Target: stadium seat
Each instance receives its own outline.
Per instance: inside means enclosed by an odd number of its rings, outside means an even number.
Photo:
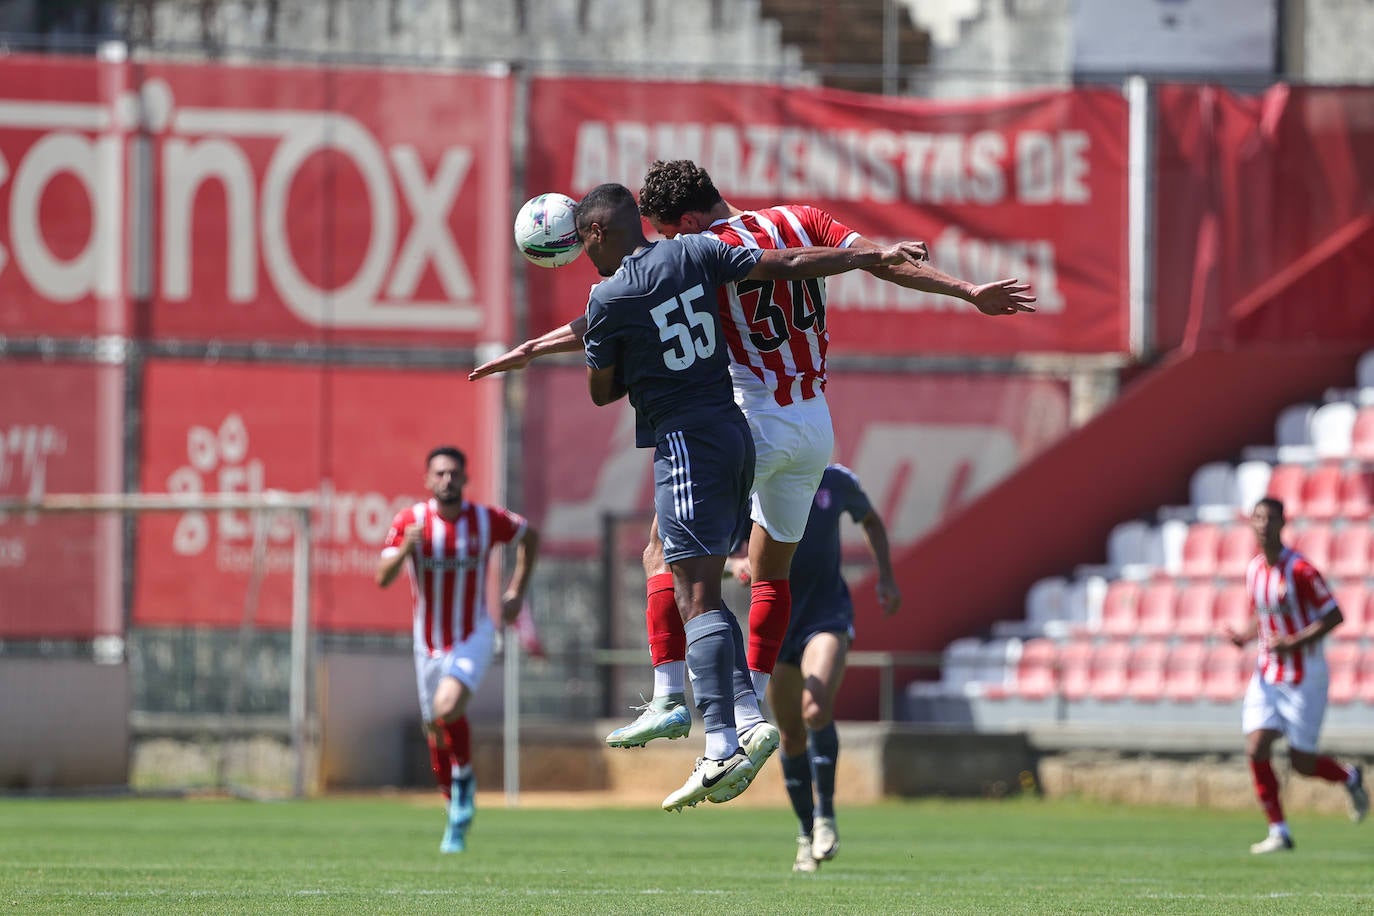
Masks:
[[[1017,667],[1014,691],[1017,696],[1029,700],[1040,700],[1056,695],[1058,688],[1057,666],[1059,650],[1056,641],[1048,638],[1034,638],[1026,641],[1023,645]]]
[[[1110,583],[1103,601],[1099,630],[1102,634],[1117,636],[1131,636],[1136,633],[1138,625],[1138,610],[1141,594],[1141,584],[1130,580],[1118,579]]]
[[[1158,550],[1154,543],[1156,533],[1150,524],[1141,520],[1128,520],[1113,527],[1108,536],[1107,551],[1108,564],[1115,567],[1120,571],[1134,570],[1138,572],[1145,567],[1158,563]]]
[[[1283,409],[1277,417],[1275,427],[1275,442],[1277,446],[1307,446],[1312,444],[1311,431],[1311,422],[1317,408],[1311,404],[1294,404]]]
[[[1322,572],[1338,578],[1361,577],[1369,575],[1371,567],[1371,525],[1367,522],[1361,521],[1343,526],[1333,534],[1330,551],[1329,567],[1318,567]]]
[[[1201,637],[1214,633],[1216,627],[1213,610],[1216,599],[1217,588],[1210,582],[1194,582],[1184,586],[1179,595],[1175,623],[1175,634],[1185,637]]]
[[[1203,664],[1202,695],[1212,701],[1230,703],[1239,700],[1243,695],[1253,669],[1255,654],[1253,645],[1242,648],[1222,640],[1207,649]]]
[[[1025,603],[1025,614],[1026,620],[1033,630],[1044,633],[1047,624],[1066,620],[1068,615],[1067,604],[1068,580],[1060,575],[1041,579],[1034,582],[1028,590]]]
[[[1292,541],[1292,546],[1320,571],[1329,570],[1330,564],[1332,529],[1327,523],[1313,521],[1302,527]]]
[[[1335,599],[1342,612],[1343,621],[1330,633],[1328,638],[1341,641],[1356,641],[1367,635],[1370,593],[1362,581],[1354,581],[1334,585],[1333,590]]]
[[[1087,696],[1091,678],[1091,669],[1094,652],[1093,644],[1090,640],[1079,639],[1070,641],[1061,646],[1059,651],[1060,687],[1061,692],[1066,699],[1072,701],[1080,700]]]
[[[1120,700],[1125,696],[1132,648],[1126,640],[1111,640],[1094,647],[1091,665],[1089,696],[1095,699],[1106,701]]]
[[[1241,514],[1248,514],[1259,499],[1266,495],[1273,467],[1269,462],[1253,460],[1241,462],[1236,469],[1236,484],[1238,508]]]
[[[1228,583],[1218,590],[1213,610],[1214,626],[1219,629],[1229,625],[1233,628],[1240,629],[1248,623],[1252,615],[1251,601],[1243,583]]]
[[[1330,520],[1341,513],[1341,492],[1344,474],[1343,470],[1339,465],[1328,463],[1312,469],[1306,474],[1301,497],[1302,514],[1305,518]]]
[[[1331,703],[1339,705],[1347,705],[1355,700],[1359,692],[1360,668],[1360,660],[1363,650],[1359,643],[1347,641],[1329,644],[1324,648],[1329,671],[1328,698]]]
[[[965,637],[954,640],[946,646],[942,653],[941,684],[947,693],[961,696],[965,694],[967,685],[973,683],[977,676],[981,660],[982,650],[982,641],[976,637]]]
[[[1352,453],[1356,458],[1366,461],[1374,461],[1374,405],[1368,405],[1360,408],[1352,432]]]
[[[1099,575],[1081,575],[1071,582],[1066,596],[1067,612],[1067,620],[1066,633],[1094,631],[1100,628],[1103,607],[1109,586],[1106,578]]]
[[[1173,580],[1162,579],[1149,582],[1143,589],[1137,611],[1138,621],[1136,633],[1145,636],[1166,636],[1174,633],[1178,598],[1178,587]]]
[[[1251,560],[1258,553],[1258,548],[1254,533],[1247,524],[1237,523],[1226,528],[1222,535],[1217,557],[1216,574],[1222,577],[1231,578],[1243,576]]]
[[[1365,645],[1360,653],[1358,661],[1358,683],[1356,693],[1356,701],[1367,704],[1374,704],[1374,648]]]
[[[1345,458],[1352,452],[1352,433],[1358,410],[1355,404],[1344,400],[1320,405],[1312,415],[1310,422],[1310,431],[1313,447],[1318,458]]]
[[[1286,516],[1291,519],[1302,516],[1305,510],[1301,501],[1307,474],[1306,468],[1299,464],[1279,464],[1274,467],[1270,476],[1266,495],[1277,498],[1284,503]]]
[[[1004,697],[1013,683],[1023,642],[1020,638],[994,638],[983,643],[974,682],[966,688],[968,693],[996,698]]]
[[[1190,478],[1190,502],[1194,507],[1209,506],[1236,506],[1236,482],[1235,467],[1228,462],[1212,462],[1203,465],[1196,469]]]
[[[1374,348],[1362,354],[1358,361],[1356,371],[1357,385],[1361,388],[1374,388]]]
[[[1361,468],[1352,468],[1345,471],[1341,482],[1339,515],[1345,518],[1358,520],[1368,519],[1374,511],[1374,472]]]
[[[1180,567],[1180,575],[1192,578],[1210,577],[1216,574],[1219,548],[1223,529],[1217,525],[1206,522],[1198,522],[1189,526],[1188,532],[1184,542]]]
[[[1203,671],[1206,652],[1204,644],[1198,640],[1183,640],[1172,647],[1165,662],[1164,679],[1162,694],[1163,698],[1177,702],[1193,702],[1202,696],[1203,684]]]
[[[1125,693],[1127,698],[1140,702],[1157,702],[1163,697],[1166,665],[1169,654],[1168,644],[1162,640],[1155,639],[1146,641],[1136,646],[1130,655],[1127,681]]]

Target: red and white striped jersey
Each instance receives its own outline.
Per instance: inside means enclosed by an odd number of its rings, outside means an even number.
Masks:
[[[397,513],[384,542],[383,557],[400,550],[406,528],[415,522],[425,525],[424,534],[406,563],[412,588],[415,644],[432,653],[443,652],[469,636],[487,613],[485,590],[488,557],[493,545],[518,540],[529,524],[522,516],[501,508],[465,502],[457,519],[449,522],[439,515],[437,502],[432,499]]]
[[[1271,566],[1262,552],[1252,559],[1246,572],[1246,587],[1259,622],[1259,668],[1265,680],[1271,683],[1300,684],[1313,666],[1325,666],[1325,656],[1320,641],[1311,643],[1299,652],[1280,655],[1270,652],[1268,646],[1275,636],[1294,634],[1322,617],[1336,606],[1336,601],[1319,572],[1302,555],[1285,547],[1276,565]]]
[[[817,397],[825,387],[828,338],[823,280],[791,281],[745,280],[721,288],[719,301],[722,324],[732,357],[730,368],[737,402],[745,411],[767,409]],[[713,223],[703,234],[729,244],[758,249],[781,249],[813,246],[848,247],[859,235],[833,218],[829,213],[813,207],[789,205],[742,213]]]

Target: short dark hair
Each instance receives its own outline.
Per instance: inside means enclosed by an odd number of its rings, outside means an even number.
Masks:
[[[686,159],[669,161],[657,160],[648,168],[640,194],[640,212],[647,217],[669,223],[677,223],[686,212],[709,212],[723,200],[707,172],[692,161]]]
[[[1260,506],[1265,506],[1269,508],[1271,513],[1275,513],[1282,518],[1286,518],[1284,504],[1281,499],[1271,496],[1265,496],[1257,501],[1256,508]]]
[[[574,212],[576,231],[580,232],[593,222],[601,222],[605,225],[614,225],[622,222],[629,223],[632,218],[634,226],[639,224],[638,211],[633,194],[629,188],[617,183],[603,183],[590,190],[577,204]]]
[[[426,471],[434,458],[442,456],[451,458],[457,462],[462,468],[466,469],[466,456],[461,450],[454,446],[450,445],[439,445],[430,450],[426,458],[425,465]]]

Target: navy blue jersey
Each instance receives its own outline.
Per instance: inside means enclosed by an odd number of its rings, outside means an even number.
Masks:
[[[642,426],[652,429],[652,442],[637,436],[640,447],[655,445],[666,433],[740,419],[728,370],[729,355],[718,312],[717,287],[746,277],[762,255],[760,250],[729,246],[701,235],[689,235],[658,241],[624,259],[615,274],[592,288],[587,309],[588,326],[584,339],[587,365],[598,370],[616,365]]]
[[[830,465],[825,470],[814,498],[805,531],[794,555],[789,576],[793,610],[788,630],[806,628],[809,618],[840,619],[852,622],[852,604],[847,587],[841,575],[841,550],[840,523],[842,514],[847,513],[857,523],[872,511],[872,505],[853,473],[841,465]]]

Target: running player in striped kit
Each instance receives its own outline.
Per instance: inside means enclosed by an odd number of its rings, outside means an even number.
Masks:
[[[576,225],[586,255],[606,279],[592,288],[587,309],[584,341],[591,398],[600,407],[628,394],[644,436],[636,444],[654,447],[655,512],[686,646],[683,656],[706,733],[706,749],[685,784],[664,799],[663,809],[677,811],[705,800],[725,802],[745,790],[757,771],[737,729],[736,709],[744,702],[760,722],[754,686],[743,663],[743,633],[722,599],[720,581],[726,557],[745,517],[756,466],[754,439],[734,396],[715,291],[726,283],[798,280],[924,257],[924,246],[913,242],[861,251],[814,247],[777,251],[728,246],[705,236],[684,236],[651,243],[646,239],[633,193],[617,183],[594,187],[577,205]]]
[[[1327,702],[1328,672],[1321,640],[1344,619],[1323,577],[1305,557],[1284,545],[1280,536],[1286,520],[1282,501],[1265,497],[1252,510],[1251,523],[1261,550],[1247,567],[1246,586],[1255,613],[1243,630],[1227,627],[1224,634],[1239,647],[1258,635],[1258,662],[1244,698],[1242,723],[1256,794],[1269,822],[1269,836],[1250,847],[1255,855],[1294,849],[1280,801],[1278,781],[1271,764],[1272,745],[1279,736],[1287,739],[1291,764],[1299,774],[1341,784],[1347,791],[1351,818],[1359,823],[1368,814],[1369,802],[1361,768],[1317,753],[1318,739]]]
[[[436,780],[449,801],[447,826],[440,848],[445,853],[463,852],[474,809],[475,783],[471,763],[471,738],[465,711],[491,660],[495,628],[484,597],[491,547],[504,543],[516,544],[515,568],[501,601],[502,622],[509,624],[519,615],[538,553],[538,534],[523,517],[502,508],[467,502],[461,493],[467,480],[465,455],[453,446],[437,446],[426,457],[425,485],[432,497],[397,514],[385,539],[376,576],[377,585],[387,588],[404,566],[409,575],[413,600],[414,655],[420,706]]]

